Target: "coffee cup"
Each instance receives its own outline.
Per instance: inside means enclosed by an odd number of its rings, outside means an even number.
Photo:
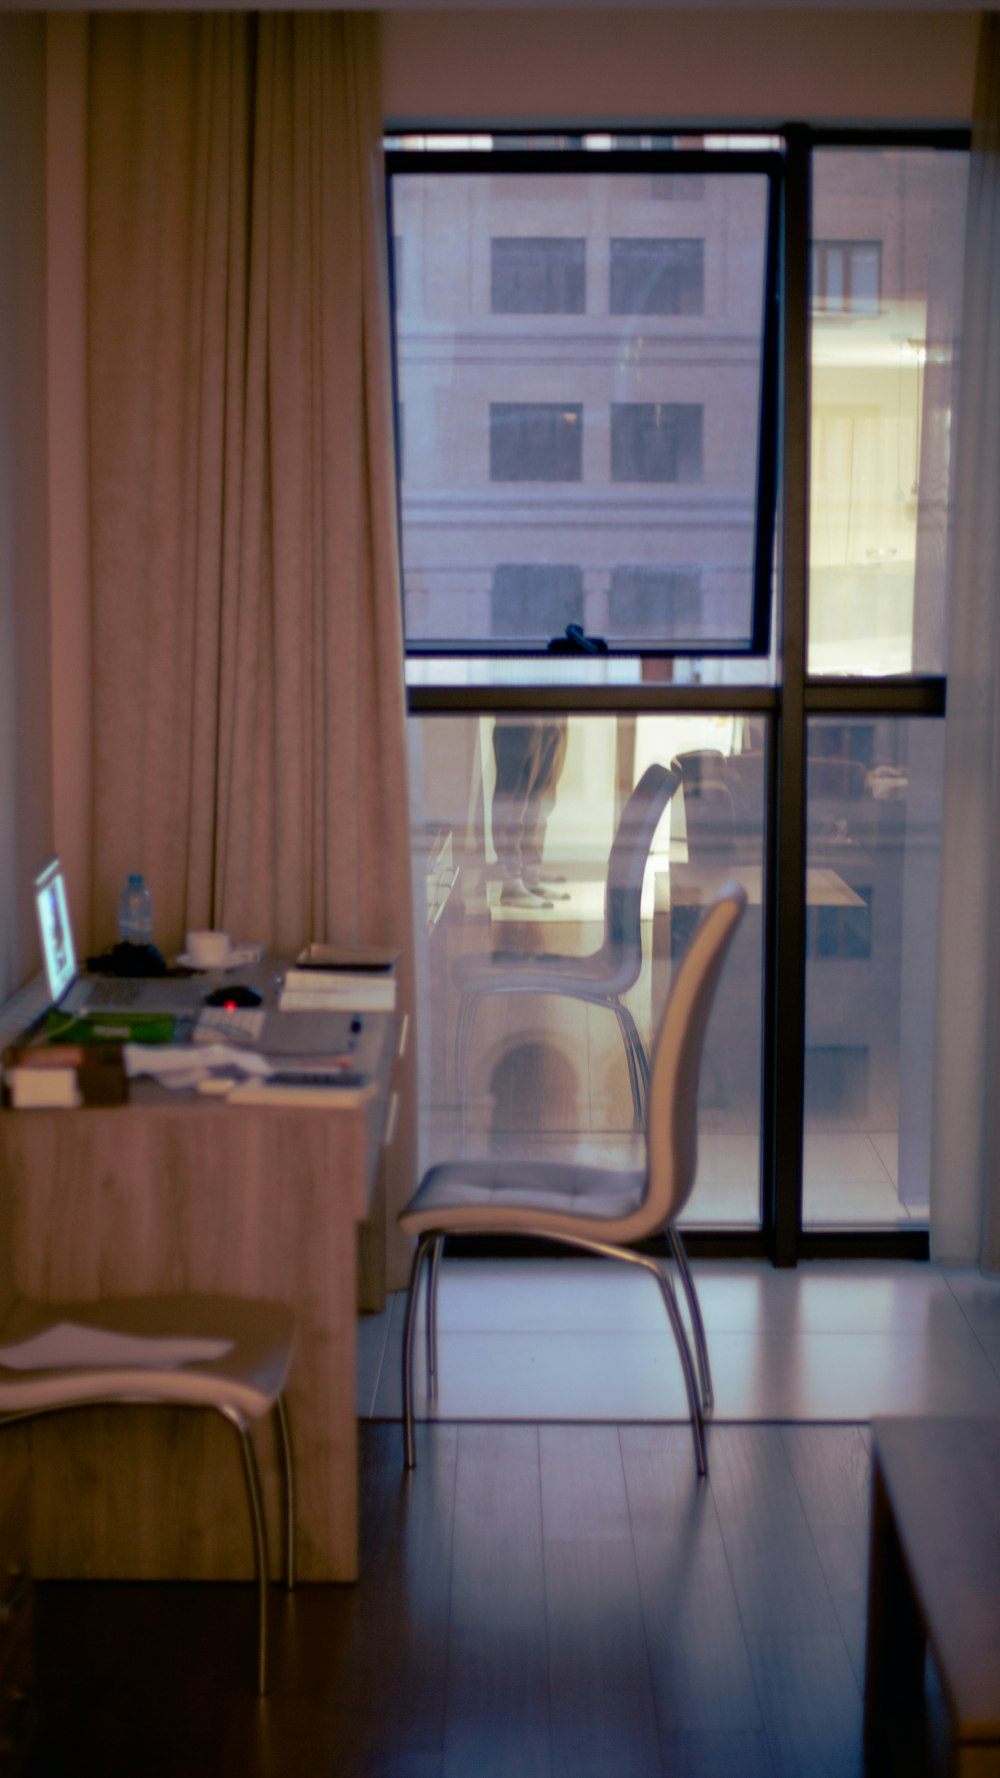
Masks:
[[[191,965],[198,969],[210,969],[222,967],[228,962],[231,948],[229,934],[218,930],[193,930],[186,933],[186,955]]]

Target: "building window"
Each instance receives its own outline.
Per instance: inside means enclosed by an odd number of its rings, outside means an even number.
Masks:
[[[703,626],[701,574],[697,569],[648,565],[621,565],[613,570],[609,592],[609,626],[614,633],[651,641],[667,641],[687,638],[697,634]]]
[[[582,404],[499,402],[490,404],[490,480],[496,482],[538,481],[547,482],[573,482],[582,479]]]
[[[654,482],[699,481],[702,476],[703,446],[703,407],[697,404],[639,403],[613,403],[611,409],[611,481]]]
[[[586,242],[584,238],[538,237],[494,237],[491,241],[491,311],[500,314],[579,314],[585,311]]]
[[[881,242],[819,240],[812,244],[812,305],[815,310],[826,313],[861,314],[879,314],[881,298]]]
[[[491,632],[496,639],[519,640],[527,638],[545,641],[564,632],[568,624],[583,624],[583,574],[580,566],[567,564],[519,564],[501,563],[494,568],[491,595]]]
[[[704,312],[704,244],[701,239],[613,238],[610,244],[610,309],[612,314],[659,315],[698,315]]]

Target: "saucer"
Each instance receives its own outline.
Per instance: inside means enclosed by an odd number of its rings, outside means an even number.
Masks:
[[[176,959],[178,965],[196,972],[208,974],[220,972],[224,973],[259,960],[261,955],[261,948],[258,944],[232,945],[224,960],[209,965],[196,963],[186,951],[179,953]]]
[[[210,964],[199,964],[185,951],[178,954],[176,959],[177,965],[199,973],[227,972],[237,966],[243,960],[238,954],[235,948],[231,948],[223,960]]]

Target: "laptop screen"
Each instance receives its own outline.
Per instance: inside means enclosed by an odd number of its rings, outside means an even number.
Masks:
[[[61,865],[56,857],[48,863],[35,879],[35,902],[45,968],[52,1002],[56,1004],[76,977],[77,964]]]

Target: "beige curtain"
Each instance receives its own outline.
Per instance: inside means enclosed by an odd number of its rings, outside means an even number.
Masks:
[[[129,15],[94,16],[89,43],[88,322],[94,672],[93,899],[98,940],[111,938],[118,891],[129,869],[143,869],[152,888],[156,939],[166,952],[180,947],[186,927],[213,924],[276,949],[295,949],[304,938],[396,943],[412,956],[408,807],[382,195],[376,22],[372,15]],[[408,965],[401,986],[404,1006],[412,995]]]
[[[931,1246],[934,1259],[1000,1269],[1000,747],[1000,261],[1000,18],[995,12],[982,17],[970,177],[954,490],[955,523],[950,594],[945,799],[931,1189]]]

